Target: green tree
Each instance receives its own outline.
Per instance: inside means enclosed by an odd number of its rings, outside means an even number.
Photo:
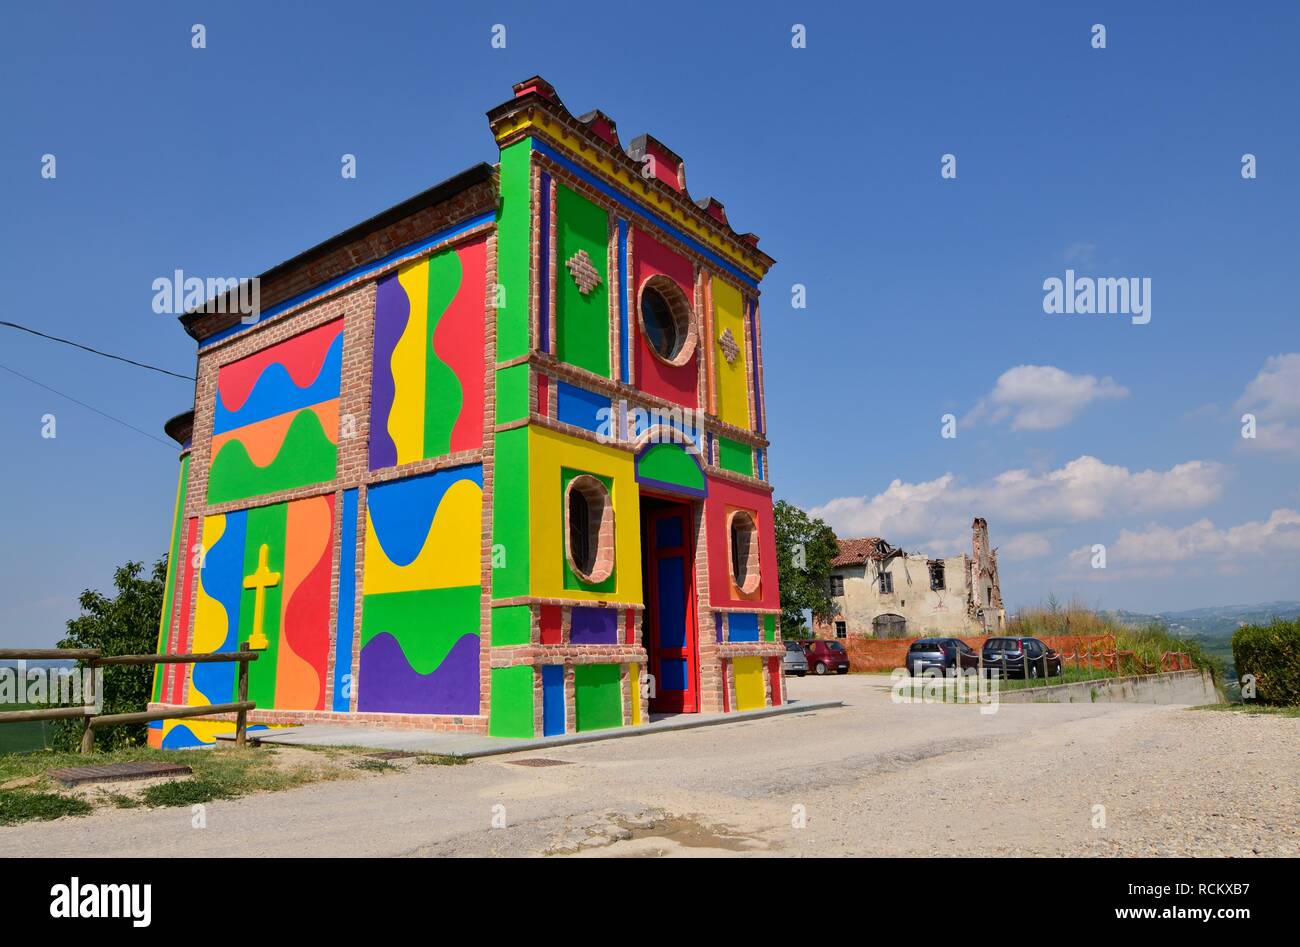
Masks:
[[[106,655],[155,653],[165,585],[167,564],[165,557],[154,563],[151,574],[143,578],[144,564],[130,560],[114,572],[115,595],[111,597],[94,590],[83,590],[79,600],[83,615],[67,621],[67,636],[57,644],[59,648],[97,649]],[[103,673],[104,714],[144,711],[152,695],[153,665],[106,667]],[[102,750],[146,744],[147,728],[142,724],[106,728],[95,731],[96,748]],[[57,749],[71,750],[78,746],[84,726],[82,721],[59,721],[55,729],[54,744]]]
[[[803,610],[810,610],[815,621],[829,621],[834,617],[835,607],[830,595],[831,563],[838,553],[838,543],[834,531],[820,519],[810,519],[803,510],[783,500],[778,500],[774,508],[775,526],[783,636],[787,638],[796,637],[798,631],[805,629]]]

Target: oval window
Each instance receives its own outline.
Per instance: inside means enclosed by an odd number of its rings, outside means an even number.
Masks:
[[[566,558],[571,569],[581,581],[591,584],[603,582],[612,574],[614,562],[613,509],[606,485],[594,476],[584,474],[574,478],[567,487],[565,503],[566,519]]]
[[[678,366],[685,364],[693,354],[695,343],[691,317],[691,307],[685,295],[675,282],[660,274],[648,279],[641,290],[639,311],[642,331],[648,345],[656,357],[671,365]]]
[[[751,594],[757,591],[759,583],[759,560],[756,524],[751,514],[744,511],[738,511],[732,514],[729,531],[730,561],[733,582],[742,593]]]

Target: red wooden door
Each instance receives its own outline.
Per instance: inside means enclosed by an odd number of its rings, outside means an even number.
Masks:
[[[655,688],[649,705],[652,712],[699,712],[698,668],[698,639],[693,557],[691,539],[691,508],[685,504],[650,510],[646,523],[647,609],[646,641],[650,673],[654,676]]]

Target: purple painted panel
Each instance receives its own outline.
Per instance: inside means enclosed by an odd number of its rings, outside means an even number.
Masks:
[[[571,611],[570,643],[575,644],[617,644],[617,609],[610,608],[574,606]]]
[[[459,639],[436,669],[428,674],[419,674],[409,664],[397,640],[389,633],[382,633],[366,644],[361,654],[363,672],[358,695],[358,710],[418,714],[479,714],[479,635],[468,634]]]
[[[397,461],[396,445],[388,431],[388,421],[395,394],[395,382],[392,374],[391,361],[394,350],[408,323],[410,302],[395,272],[378,282],[376,297],[369,454],[369,469],[373,470],[395,465]]]

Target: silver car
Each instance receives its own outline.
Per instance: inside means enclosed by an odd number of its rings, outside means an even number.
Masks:
[[[783,667],[785,675],[794,674],[801,677],[806,675],[809,669],[806,655],[799,643],[795,641],[785,641],[784,644],[786,649],[783,660]]]

